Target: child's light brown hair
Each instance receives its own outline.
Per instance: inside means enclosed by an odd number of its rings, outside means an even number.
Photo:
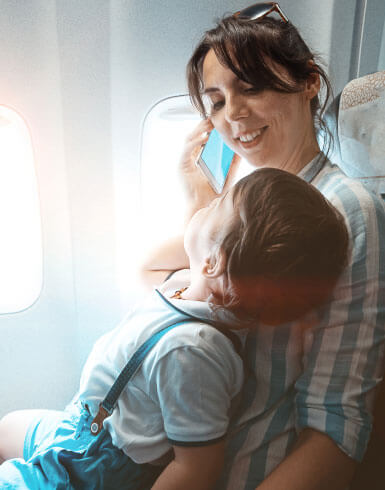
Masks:
[[[226,260],[224,288],[220,298],[214,295],[213,302],[233,311],[239,318],[253,318],[268,324],[279,324],[294,320],[327,301],[347,261],[349,238],[343,217],[317,189],[293,174],[274,168],[262,168],[252,173],[238,182],[233,188],[234,216],[228,225],[221,228],[217,236],[213,254],[223,253]]]

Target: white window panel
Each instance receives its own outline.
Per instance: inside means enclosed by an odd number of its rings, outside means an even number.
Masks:
[[[160,240],[176,234],[182,230],[185,211],[185,199],[182,185],[178,177],[178,165],[186,136],[198,124],[200,117],[192,108],[188,96],[178,96],[163,100],[154,106],[146,116],[143,129],[141,158],[142,206],[144,228],[143,235],[145,243],[151,242],[153,238]]]
[[[27,126],[21,117],[14,111],[4,106],[0,106],[0,227],[1,231],[0,250],[0,313],[12,313],[26,309],[34,303],[39,296],[42,286],[42,244],[40,210],[31,138]]]

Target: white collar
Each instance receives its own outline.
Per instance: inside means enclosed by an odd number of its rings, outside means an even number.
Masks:
[[[240,328],[245,328],[245,325],[229,311],[224,309],[218,309],[215,313],[209,303],[201,301],[184,300],[168,298],[161,292],[155,288],[155,292],[163,303],[167,307],[178,311],[183,314],[213,325],[221,325],[234,328],[238,330]]]
[[[306,181],[306,182],[311,183],[313,180],[319,173],[327,162],[329,161],[326,155],[321,151],[304,167],[300,171],[297,175],[299,177]]]

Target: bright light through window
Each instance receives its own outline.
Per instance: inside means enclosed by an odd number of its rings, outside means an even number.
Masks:
[[[27,308],[36,300],[40,293],[42,286],[42,249],[40,211],[31,139],[27,126],[20,116],[9,108],[0,105],[0,223],[2,234],[0,245],[0,313],[10,313],[19,311]]]
[[[178,96],[162,100],[150,110],[146,117],[143,129],[141,162],[142,176],[142,214],[143,231],[142,235],[144,244],[151,244],[154,240],[161,241],[182,231],[186,207],[183,188],[178,176],[178,165],[186,137],[198,123],[201,117],[193,110],[188,96]],[[250,172],[251,168],[246,162],[242,162],[238,178]]]
[[[142,203],[144,230],[143,235],[146,243],[155,237],[160,240],[177,233],[182,230],[185,210],[185,200],[182,185],[178,177],[178,164],[186,136],[196,126],[200,119],[199,115],[192,109],[188,97],[180,96],[163,100],[150,110],[146,118],[143,131],[141,163],[142,175]]]

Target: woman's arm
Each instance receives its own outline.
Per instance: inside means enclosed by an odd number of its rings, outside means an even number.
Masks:
[[[261,490],[342,490],[346,489],[353,477],[354,471],[356,466],[356,462],[350,458],[341,450],[337,446],[328,436],[312,429],[304,429],[300,434],[297,443],[289,455],[256,489]]]
[[[189,259],[184,249],[183,240],[183,236],[182,235],[170,239],[151,250],[147,255],[143,261],[139,270],[140,278],[142,283],[147,289],[151,289],[155,286],[160,285],[167,277],[172,272],[177,270],[189,268]]]
[[[197,210],[208,205],[212,200],[218,196],[211,187],[207,179],[199,168],[195,164],[197,158],[202,147],[207,141],[209,132],[214,128],[209,118],[200,122],[188,137],[187,137],[179,165],[179,170],[187,201],[187,209],[185,219],[186,225]],[[157,246],[147,253],[139,269],[139,275],[142,282],[145,287],[150,289],[162,283],[171,272],[182,269],[189,268],[189,261],[184,249],[183,240],[183,236],[178,236],[170,239],[163,243]],[[239,166],[240,159],[235,155],[224,190],[225,193],[232,184]]]
[[[353,477],[356,462],[363,458],[371,428],[371,410],[376,386],[383,376],[384,316],[385,267],[383,260],[385,249],[385,215],[381,203],[347,180],[345,185],[338,188],[338,196],[344,205],[340,210],[345,214],[352,238],[352,251],[351,262],[336,287],[333,298],[326,315],[319,324],[305,332],[304,373],[296,382],[297,394],[296,398],[297,426],[302,430],[292,451],[270,475],[258,486],[258,490],[325,490],[345,490]]]
[[[174,460],[166,467],[157,480],[152,488],[154,490],[211,490],[219,477],[223,466],[224,452],[225,443],[223,441],[206,446],[194,447],[185,447],[173,446],[175,456]]]
[[[196,166],[195,163],[202,145],[205,144],[208,138],[208,133],[212,128],[211,120],[204,120],[199,123],[193,131],[186,139],[182,155],[179,164],[179,171],[183,187],[185,191],[187,202],[187,209],[185,219],[186,225],[197,210],[207,205],[216,195],[209,185],[207,180]],[[138,270],[140,280],[146,289],[150,289],[161,284],[171,272],[182,269],[189,268],[189,260],[184,250],[183,235],[171,238],[163,243],[158,244],[147,253],[142,261]]]

